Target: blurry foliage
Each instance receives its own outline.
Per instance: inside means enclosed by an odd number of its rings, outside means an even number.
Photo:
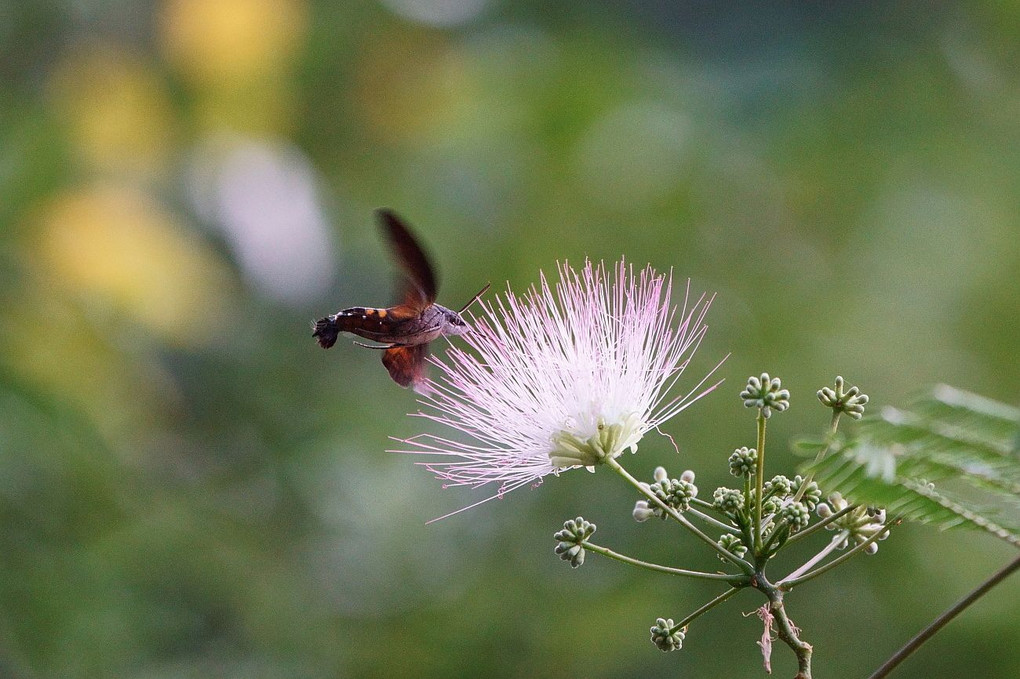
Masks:
[[[391,205],[419,228],[442,272],[441,299],[456,307],[486,281],[521,289],[560,259],[617,258],[652,264],[718,293],[701,359],[707,366],[730,351],[727,385],[767,369],[794,390],[794,407],[774,437],[824,428],[807,396],[837,371],[849,375],[880,403],[894,402],[923,383],[946,381],[1005,402],[1016,398],[1020,284],[1017,9],[1010,3],[797,3],[751,9],[742,3],[293,0],[40,1],[5,3],[0,14],[0,568],[0,674],[25,677],[632,676],[663,673],[719,676],[758,665],[757,648],[712,619],[690,633],[683,653],[663,657],[647,643],[647,610],[666,599],[677,610],[706,597],[686,584],[664,592],[610,564],[566,574],[548,548],[549,535],[567,516],[588,515],[610,536],[615,521],[628,521],[633,498],[604,475],[568,475],[424,529],[424,521],[478,498],[447,492],[402,457],[384,454],[388,437],[415,433],[413,397],[390,384],[375,354],[346,345],[322,353],[309,338],[308,320],[345,305],[389,303],[393,272],[370,222],[370,208]],[[854,597],[834,623],[831,609],[790,611],[815,642],[819,675],[860,676],[950,600],[1000,563],[1005,546],[902,529],[877,555],[841,572],[841,588]],[[902,676],[1005,676],[1020,663],[1015,582],[901,671]],[[634,469],[695,467],[748,442],[731,424],[737,400],[723,388],[675,421],[682,461],[666,443],[643,445]],[[675,545],[654,540],[630,549],[669,552]],[[848,644],[845,625],[871,632]]]
[[[907,409],[883,408],[880,418],[869,420],[860,436],[845,442],[802,442],[799,447],[824,453],[831,447],[833,453],[806,466],[803,471],[813,473],[820,487],[839,492],[855,503],[885,508],[889,516],[936,525],[943,529],[962,527],[983,530],[1016,547],[1020,547],[1020,412],[1016,408],[941,384]]]

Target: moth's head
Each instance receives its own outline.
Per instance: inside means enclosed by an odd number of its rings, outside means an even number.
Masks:
[[[458,312],[446,309],[444,312],[444,334],[451,335],[461,335],[469,332],[471,328]]]

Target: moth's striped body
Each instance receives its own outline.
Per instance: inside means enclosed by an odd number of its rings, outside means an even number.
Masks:
[[[314,335],[322,347],[328,348],[334,344],[340,332],[347,332],[382,344],[399,345],[414,345],[427,343],[441,336],[461,334],[469,329],[459,313],[437,304],[433,304],[410,317],[402,306],[383,308],[351,307],[319,320],[316,324]]]
[[[470,328],[459,313],[435,303],[437,287],[434,272],[425,255],[405,224],[390,210],[378,210],[377,215],[405,277],[403,303],[388,308],[350,307],[315,321],[313,335],[323,349],[334,346],[340,332],[347,332],[378,343],[383,350],[382,361],[393,379],[402,386],[419,385],[424,381],[424,363],[428,342],[445,335],[458,335],[468,332]],[[488,285],[471,301],[473,302],[488,289]]]

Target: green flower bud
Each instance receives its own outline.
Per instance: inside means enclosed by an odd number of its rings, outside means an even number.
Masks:
[[[566,521],[562,530],[555,532],[554,537],[558,542],[554,551],[562,559],[569,562],[572,568],[577,568],[583,564],[585,556],[585,551],[582,543],[595,532],[596,526],[580,517],[576,518]]]
[[[792,490],[792,483],[789,478],[783,475],[776,475],[769,481],[765,482],[763,490],[765,495],[770,495],[782,499],[784,499],[790,495]]]
[[[762,510],[764,515],[770,515],[775,514],[781,510],[783,506],[783,501],[776,497],[768,497],[762,504]]]
[[[755,471],[758,457],[756,449],[744,447],[735,450],[729,458],[729,470],[732,475],[738,477],[743,477],[752,475]]]
[[[817,392],[818,398],[822,404],[832,409],[836,412],[845,413],[854,419],[862,419],[865,404],[869,402],[869,397],[861,392],[857,386],[853,386],[844,391],[844,379],[840,376],[836,376],[834,389],[825,387]]]
[[[808,507],[802,502],[794,502],[782,508],[780,515],[785,522],[789,526],[791,533],[801,530],[809,525],[811,516]]]
[[[650,485],[648,489],[666,505],[680,512],[686,511],[690,507],[690,503],[698,494],[698,488],[692,483],[677,479],[664,479]],[[654,507],[657,513],[663,513],[662,508]]]
[[[650,628],[651,640],[655,646],[664,652],[676,651],[682,647],[682,643],[685,637],[685,631],[680,629],[674,629],[674,623],[672,619],[657,618],[656,623]]]
[[[761,409],[762,415],[766,418],[770,418],[772,408],[781,413],[789,407],[790,392],[785,389],[781,389],[781,380],[777,378],[771,378],[768,373],[762,373],[760,377],[749,377],[746,388],[739,394],[747,408],[755,407]]]
[[[731,515],[735,515],[744,509],[744,497],[741,491],[724,487],[720,487],[715,490],[713,496],[713,503],[715,507],[721,511]]]
[[[811,481],[806,487],[801,497],[800,501],[806,505],[809,510],[814,510],[821,500],[821,491],[816,482]],[[799,491],[805,479],[800,475],[796,475],[793,480],[792,491],[795,496]]]
[[[720,538],[717,544],[734,555],[742,558],[748,551],[747,547],[738,536],[728,533],[724,533]],[[729,563],[720,553],[716,556],[725,563]]]

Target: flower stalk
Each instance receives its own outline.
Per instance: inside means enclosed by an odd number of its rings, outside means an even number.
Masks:
[[[936,633],[944,627],[953,619],[985,594],[1020,568],[1020,556],[1018,556],[955,604],[920,632],[867,679],[883,679],[896,667]]]
[[[757,447],[758,453],[755,474],[754,538],[756,559],[763,556],[762,513],[764,478],[765,446],[766,424],[767,420],[763,408],[759,408],[756,420],[757,428]]]
[[[850,505],[829,516],[813,524],[806,529],[791,536],[787,542],[790,543],[800,540],[813,534],[817,531],[825,528],[856,509],[858,505]]]
[[[716,551],[721,557],[737,566],[750,576],[754,571],[753,565],[744,560],[739,558],[717,544],[718,543],[695,526],[681,514],[665,503],[656,495],[650,491],[647,485],[642,483],[635,478],[614,459],[608,459],[605,464],[622,477],[631,485],[689,531]]]
[[[777,635],[796,655],[798,663],[798,671],[794,679],[811,679],[811,664],[813,652],[813,647],[801,639],[799,634],[800,630],[795,626],[786,613],[784,602],[784,593],[782,589],[773,585],[762,577],[756,581],[755,586],[766,595],[769,601],[769,608],[777,624]]]
[[[739,588],[733,588],[720,594],[681,620],[676,626],[681,629],[687,626],[696,619],[702,615],[735,595],[741,591]]]
[[[791,574],[777,583],[777,587],[787,591],[836,567],[857,554],[866,550],[872,544],[888,535],[892,526],[899,522],[897,518],[885,524],[884,529],[878,531],[867,539],[857,544],[838,557],[814,570],[795,577]]]
[[[794,580],[809,570],[839,547],[846,539],[849,535],[849,531],[841,531],[832,538],[829,543],[814,556],[791,573],[779,583],[781,584],[784,582]]]
[[[676,568],[644,561],[618,553],[610,549],[585,540],[582,544],[585,549],[617,561],[649,570],[666,574],[708,580],[713,580],[726,582],[734,586],[747,583],[750,577],[743,575],[734,575],[718,573],[712,573]]]

